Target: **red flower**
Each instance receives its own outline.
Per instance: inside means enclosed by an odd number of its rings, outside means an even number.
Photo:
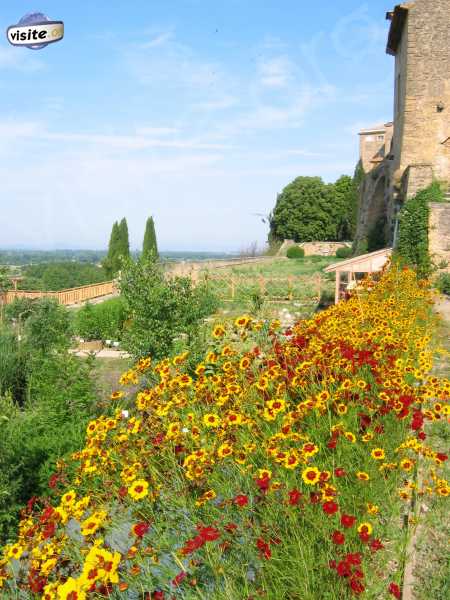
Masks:
[[[123,498],[127,495],[128,492],[126,487],[124,486],[123,486],[119,488],[118,492],[120,497]]]
[[[143,537],[148,531],[150,527],[151,526],[147,523],[143,522],[138,522],[140,523],[135,524],[132,529],[134,534],[138,537]]]
[[[327,447],[330,449],[334,450],[336,448],[337,444],[337,439],[333,438],[335,439],[331,439],[327,444]]]
[[[345,560],[339,562],[336,568],[337,572],[340,577],[349,577],[351,574],[351,567],[349,563]]]
[[[256,483],[260,490],[264,493],[269,489],[270,483],[270,478],[268,477],[264,477],[262,478],[256,479]]]
[[[213,541],[219,538],[220,536],[220,531],[213,527],[206,527],[198,526],[197,529],[199,531],[199,535],[200,537],[204,542]]]
[[[351,528],[356,522],[356,517],[346,514],[342,514],[341,519],[341,525],[345,528]]]
[[[361,563],[361,554],[359,553],[348,553],[345,558],[346,561],[351,565],[359,566]]]
[[[57,474],[53,474],[50,478],[48,483],[49,487],[53,489],[55,488],[57,484],[59,479],[59,475]]]
[[[337,467],[334,472],[336,477],[342,477],[346,475],[345,469]]]
[[[359,534],[359,536],[360,540],[364,543],[368,543],[370,539],[370,534],[366,531],[361,531]]]
[[[261,556],[268,560],[269,559],[271,558],[271,552],[269,544],[262,539],[263,538],[258,538],[256,545],[258,550],[259,550]]]
[[[242,507],[248,504],[249,501],[247,496],[245,495],[239,495],[234,498],[234,503],[238,506]]]
[[[388,590],[397,600],[401,600],[401,590],[399,586],[395,583],[393,582],[389,584]]]
[[[375,539],[370,543],[370,547],[373,552],[384,549],[384,545],[382,544],[381,540],[377,539]]]
[[[175,586],[178,586],[185,578],[187,575],[187,573],[183,571],[182,571],[172,580],[172,584]]]
[[[441,453],[437,453],[436,456],[437,459],[441,462],[446,462],[444,461],[448,460],[448,456],[445,454]]]
[[[343,533],[337,530],[331,535],[333,543],[337,545],[341,545],[344,544],[345,540],[345,537]]]
[[[292,490],[288,493],[289,497],[289,504],[293,506],[297,505],[300,501],[302,496],[302,494],[299,490],[295,489],[293,490]]]
[[[203,538],[199,535],[194,538],[187,541],[181,550],[181,553],[185,556],[191,554],[203,546],[206,542],[202,539]]]
[[[424,441],[426,439],[426,435],[425,432],[422,431],[418,433],[418,438],[422,441]]]
[[[233,523],[228,523],[228,524],[224,526],[224,528],[227,532],[232,533],[237,529],[237,525]]]
[[[358,595],[364,592],[365,588],[362,582],[358,579],[351,578],[350,583],[350,587],[352,590],[354,594]]]
[[[327,501],[329,502],[325,502],[322,506],[324,513],[328,515],[334,515],[338,510],[338,506],[335,502],[331,501]]]

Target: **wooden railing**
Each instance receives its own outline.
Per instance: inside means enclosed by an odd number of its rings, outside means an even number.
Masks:
[[[214,275],[206,274],[199,280],[210,287],[222,300],[232,302],[256,294],[268,301],[278,302],[298,300],[302,302],[319,302],[321,297],[323,285],[323,279],[320,274],[311,277],[303,276],[274,277],[237,275]]]
[[[11,290],[5,293],[5,302],[8,304],[19,298],[35,299],[46,298],[53,298],[60,304],[67,306],[74,305],[105,296],[112,295],[117,292],[116,283],[112,281],[89,285],[57,291],[41,291],[19,290]]]

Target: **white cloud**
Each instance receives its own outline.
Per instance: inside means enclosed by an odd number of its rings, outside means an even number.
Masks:
[[[293,79],[293,63],[286,57],[278,57],[261,61],[259,65],[260,83],[264,86],[277,88],[281,87],[285,87],[292,83]]]
[[[29,49],[24,48],[0,46],[0,69],[9,69],[27,72],[31,72],[40,70],[44,68],[45,64],[34,56]]]
[[[140,45],[141,48],[144,49],[154,48],[165,44],[172,39],[173,35],[173,31],[168,31],[160,34],[156,36],[148,42],[145,42]]]

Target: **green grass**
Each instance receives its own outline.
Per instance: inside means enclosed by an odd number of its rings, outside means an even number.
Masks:
[[[321,289],[322,301],[325,297],[332,302],[334,298],[334,274],[327,274],[323,272],[324,267],[340,260],[335,257],[318,257],[314,256],[301,259],[293,259],[279,258],[272,261],[213,270],[209,273],[212,277],[235,278],[236,282],[236,293],[234,301],[230,301],[230,289],[225,282],[212,280],[211,285],[219,296],[221,302],[219,316],[233,317],[246,312],[262,318],[282,318],[282,312],[286,310],[296,319],[309,317],[318,307],[317,298],[317,285],[314,280],[314,276],[320,275],[322,279]],[[288,292],[288,277],[293,277],[292,284],[293,299],[289,301]],[[261,295],[260,280],[262,276],[265,282],[265,293]],[[257,304],[262,299],[262,306],[258,309]],[[284,280],[286,281],[270,281],[271,278]]]
[[[448,547],[450,536],[450,515],[448,509],[448,501],[441,498],[425,499],[422,504],[426,506],[427,510],[423,516],[423,521],[418,532],[415,548],[416,556],[414,560],[414,596],[415,600],[447,600],[450,596],[450,555],[448,551]],[[450,431],[444,421],[431,423],[427,431],[428,437],[427,443],[437,450],[448,454],[448,450],[450,446]],[[443,321],[439,329],[439,342],[445,351],[450,352],[450,325],[449,321]],[[450,377],[450,363],[448,355],[443,354],[437,370],[440,377]],[[442,476],[446,479],[450,480],[450,464],[447,460]]]

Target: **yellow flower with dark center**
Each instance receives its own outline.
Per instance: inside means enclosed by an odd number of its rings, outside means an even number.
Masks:
[[[358,533],[365,533],[369,535],[372,533],[373,529],[372,525],[368,522],[364,522],[360,524],[357,529]]]
[[[93,535],[103,524],[105,520],[107,515],[106,511],[97,511],[90,516],[81,523],[81,532],[83,536]]]
[[[58,586],[57,591],[57,596],[58,600],[86,600],[86,593],[83,588],[83,581],[80,579],[76,579],[69,577],[65,583]]]
[[[402,459],[399,464],[401,469],[402,469],[407,472],[411,471],[414,465],[414,463],[412,460],[405,458],[407,459]]]
[[[233,454],[233,448],[230,444],[226,443],[224,443],[219,447],[217,451],[217,455],[221,458],[224,458]]]
[[[219,427],[220,423],[220,419],[218,415],[212,413],[208,413],[203,416],[203,422],[207,427],[211,427],[215,428]]]
[[[370,477],[366,472],[360,472],[362,471],[359,472],[358,471],[356,475],[359,480],[363,481],[367,481],[371,478]]]
[[[235,325],[240,328],[244,328],[248,326],[251,321],[250,317],[246,315],[238,317],[235,321]]]
[[[320,479],[320,471],[315,467],[308,467],[302,471],[302,478],[305,484],[310,485],[315,485]]]
[[[226,331],[223,325],[218,325],[213,329],[212,336],[217,339],[218,339],[223,337],[226,333]]]
[[[376,460],[383,460],[385,457],[385,453],[383,449],[379,448],[376,448],[371,451],[371,457]]]
[[[128,489],[128,494],[135,500],[140,500],[148,495],[148,491],[149,485],[147,481],[140,479],[142,480],[135,480],[132,484]]]

